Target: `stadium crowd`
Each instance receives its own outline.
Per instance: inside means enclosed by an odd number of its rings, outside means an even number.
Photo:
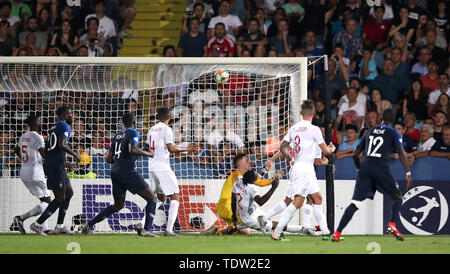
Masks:
[[[449,42],[449,19],[450,3],[444,0],[380,0],[379,6],[370,6],[374,1],[349,0],[194,0],[187,5],[182,23],[179,44],[165,47],[164,57],[310,57],[313,62],[308,68],[308,97],[316,102],[317,114],[313,122],[324,130],[325,108],[325,94],[323,84],[324,68],[322,55],[327,53],[333,124],[332,140],[338,149],[335,156],[339,159],[351,156],[359,141],[367,129],[381,122],[381,112],[390,107],[396,114],[395,128],[403,134],[403,143],[411,164],[418,158],[431,156],[450,159]],[[86,1],[83,7],[70,7],[46,0],[28,1],[1,1],[0,55],[26,55],[115,56],[120,48],[120,38],[129,36],[126,31],[136,11],[132,7],[133,1]],[[178,113],[186,107],[194,117],[196,100],[201,101],[204,109],[211,107],[241,106],[248,110],[253,104],[277,106],[280,114],[279,128],[270,129],[276,134],[266,137],[242,138],[224,120],[225,131],[215,128],[201,140],[204,150],[198,155],[183,154],[176,158],[181,161],[193,161],[201,166],[219,165],[226,175],[231,168],[231,156],[239,152],[248,152],[255,160],[272,156],[285,132],[289,85],[287,79],[279,78],[252,85],[254,80],[231,73],[229,87],[207,86],[214,80],[206,79],[187,85],[181,84],[182,66],[159,66],[154,80],[160,88],[150,91],[148,102],[152,110],[162,102]],[[21,129],[15,119],[24,119],[30,112],[39,111],[45,119],[44,123],[47,127],[54,122],[51,113],[62,104],[69,104],[75,115],[71,143],[81,150],[88,150],[91,156],[103,155],[108,148],[120,116],[126,110],[138,115],[137,127],[143,135],[156,121],[154,116],[145,117],[144,98],[135,91],[127,90],[122,92],[104,93],[58,92],[54,94],[20,93],[13,99],[4,91],[0,100],[0,124],[1,128],[0,151],[2,158],[11,154],[9,147],[20,135]],[[189,142],[176,136],[186,146]]]

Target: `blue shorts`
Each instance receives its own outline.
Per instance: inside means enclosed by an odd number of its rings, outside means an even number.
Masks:
[[[69,183],[70,185],[70,181],[68,177],[65,169],[64,166],[56,166],[44,165],[44,172],[47,179],[47,188],[53,191],[64,190]]]
[[[378,190],[380,192],[391,197],[401,197],[401,192],[397,183],[391,173],[388,166],[384,166],[378,165],[371,163],[362,163],[357,176],[355,187],[353,195],[352,200],[362,201],[366,199],[373,199],[376,191]]]
[[[125,199],[127,190],[134,194],[140,193],[140,192],[149,187],[149,186],[145,181],[142,176],[138,174],[135,170],[123,171],[122,170],[116,171],[111,170],[111,177],[113,189],[113,197],[119,199]]]

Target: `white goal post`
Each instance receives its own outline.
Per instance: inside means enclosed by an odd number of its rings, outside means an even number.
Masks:
[[[38,204],[39,200],[28,191],[20,180],[20,164],[13,152],[19,138],[26,130],[24,120],[32,113],[41,114],[43,123],[42,134],[45,140],[46,133],[56,120],[55,110],[62,105],[68,105],[75,115],[69,145],[79,153],[86,153],[85,163],[76,170],[69,173],[74,193],[65,221],[65,225],[76,227],[80,219],[90,219],[113,201],[111,183],[109,177],[109,165],[104,162],[103,158],[115,133],[121,128],[120,117],[125,112],[132,112],[136,118],[136,128],[141,134],[141,148],[147,147],[147,131],[156,121],[155,115],[157,107],[166,106],[172,110],[173,118],[172,126],[176,145],[185,146],[193,142],[200,144],[201,150],[197,155],[184,153],[171,156],[171,165],[177,176],[180,188],[180,208],[177,222],[184,231],[203,230],[214,224],[222,227],[226,224],[217,217],[216,206],[219,199],[224,181],[233,169],[231,162],[236,153],[243,152],[249,155],[257,172],[261,172],[264,162],[277,151],[282,137],[289,127],[300,120],[300,103],[307,98],[307,58],[197,58],[47,57],[0,57],[0,232],[9,232],[13,217],[24,213]],[[128,193],[124,209],[97,225],[94,231],[109,232],[132,232],[134,224],[140,221],[144,215],[145,201],[136,195]],[[159,205],[153,227],[156,231],[164,229],[169,203]],[[284,198],[285,186],[281,183],[274,195],[262,209],[266,210]],[[137,170],[149,184],[148,158],[140,158],[136,164]],[[220,70],[228,72],[230,77],[223,83],[217,83],[214,74]],[[273,169],[283,169],[286,175],[289,168],[285,162],[279,160]],[[48,221],[47,227],[52,228],[56,221],[56,213]],[[27,229],[34,217],[24,223]],[[261,187],[261,192],[266,192],[268,187]],[[293,218],[293,222],[298,222],[299,218]]]

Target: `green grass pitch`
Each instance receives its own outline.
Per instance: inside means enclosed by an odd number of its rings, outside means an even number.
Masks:
[[[220,236],[188,235],[181,237],[142,238],[134,234],[91,234],[87,236],[79,235],[65,235],[43,236],[32,234],[23,235],[17,234],[0,234],[0,254],[70,254],[77,251],[82,254],[124,254],[128,253],[137,254],[259,254],[369,254],[373,253],[390,254],[450,254],[450,236],[420,236],[406,235],[403,242],[397,241],[392,235],[380,235],[358,236],[344,235],[345,240],[338,243],[324,241],[319,237],[313,237],[294,235],[286,235],[290,242],[280,242],[271,240],[269,235],[254,235],[248,236],[242,235]]]

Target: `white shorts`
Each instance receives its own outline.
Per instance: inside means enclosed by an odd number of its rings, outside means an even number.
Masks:
[[[22,177],[22,181],[26,187],[30,192],[30,193],[38,198],[50,197],[50,194],[47,188],[46,182],[44,180],[40,181],[29,180],[25,179],[25,181]]]
[[[240,216],[243,223],[241,224],[237,227],[239,229],[248,228],[256,230],[261,230],[261,228],[257,219],[259,216],[263,216],[266,214],[259,208],[258,208],[249,216],[245,216],[244,218],[241,214]]]
[[[179,193],[178,181],[173,171],[171,170],[169,171],[150,171],[150,172],[149,176],[152,182],[151,186],[155,193],[159,194],[170,195]]]
[[[304,197],[310,194],[316,193],[320,191],[315,172],[311,171],[305,172],[298,169],[292,168],[289,172],[289,184],[286,197],[293,199],[298,195]]]

